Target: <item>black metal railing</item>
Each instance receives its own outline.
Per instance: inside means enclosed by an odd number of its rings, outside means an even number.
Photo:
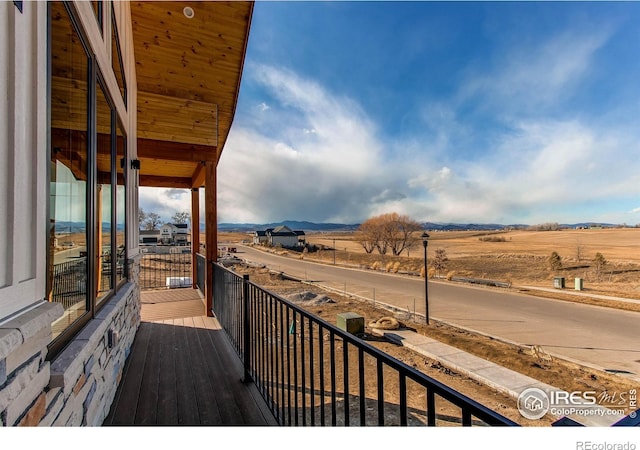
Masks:
[[[206,277],[206,260],[205,256],[199,253],[196,253],[196,284],[198,288],[203,296],[205,295]]]
[[[85,303],[87,290],[87,256],[83,256],[53,265],[51,300],[62,304],[65,310],[76,307],[80,303]],[[102,269],[100,273],[101,280],[100,285],[102,291],[107,291],[111,289],[112,285],[109,255],[101,255]],[[119,263],[117,266],[118,274],[121,275],[124,268]]]
[[[185,251],[185,253],[144,253],[141,259],[140,266],[140,285],[141,289],[150,289],[168,287],[168,282],[174,283],[170,287],[192,287],[192,282],[191,255],[189,251]]]
[[[85,301],[87,284],[87,257],[79,257],[75,259],[53,265],[52,284],[52,301],[57,302],[62,304],[65,310],[70,308],[77,303]]]
[[[242,277],[218,264],[214,264],[213,310],[244,364],[245,381],[255,383],[279,424],[290,426],[331,426],[370,425],[431,426],[457,424],[464,425],[518,426],[516,423],[417,370],[394,358],[363,340],[325,321],[285,299],[262,288],[249,280],[247,276]]]

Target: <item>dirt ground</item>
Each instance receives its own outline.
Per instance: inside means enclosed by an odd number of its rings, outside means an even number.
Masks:
[[[556,387],[568,391],[626,392],[639,387],[620,376],[595,370],[541,354],[535,354],[528,348],[516,346],[435,321],[428,325],[411,321],[406,317],[397,317],[401,324],[418,332]],[[412,351],[381,339],[366,339],[372,344],[399,360],[462,393],[523,426],[538,427],[549,426],[557,419],[548,415],[539,420],[528,420],[521,416],[517,409],[516,400],[445,367],[438,362]],[[336,303],[320,303],[301,307],[335,325],[338,313],[355,312],[365,317],[365,325],[380,318],[391,316],[391,312],[370,303],[336,294],[324,292],[316,287],[284,279],[279,274],[267,270],[238,265],[232,269],[239,273],[248,273],[251,280],[268,290],[283,296],[305,292],[328,295]],[[443,406],[437,414],[447,417],[459,416],[459,409]],[[366,335],[372,336],[368,327]],[[357,373],[354,366],[352,373]]]

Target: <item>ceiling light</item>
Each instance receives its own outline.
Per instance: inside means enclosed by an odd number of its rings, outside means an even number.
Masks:
[[[187,6],[183,8],[183,13],[186,18],[190,19],[194,17],[195,13],[192,7]]]

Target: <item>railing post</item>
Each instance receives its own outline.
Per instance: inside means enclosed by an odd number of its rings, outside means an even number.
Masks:
[[[249,275],[243,275],[242,291],[243,301],[243,312],[244,346],[243,362],[244,370],[243,383],[247,383],[251,382],[250,367],[251,356],[250,351],[251,346],[250,339],[250,309],[249,286]]]

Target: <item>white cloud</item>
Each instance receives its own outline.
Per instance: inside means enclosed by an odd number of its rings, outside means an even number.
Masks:
[[[155,213],[161,216],[163,221],[170,221],[171,217],[177,212],[182,212],[184,211],[191,212],[191,192],[187,189],[176,189],[158,188],[140,187],[139,192],[139,206],[147,213]]]
[[[385,189],[378,185],[386,177],[381,145],[376,136],[375,127],[355,102],[347,98],[336,96],[311,80],[304,79],[291,72],[266,66],[260,66],[250,73],[277,101],[271,108],[278,113],[278,128],[262,133],[244,126],[233,128],[219,165],[219,210],[222,221],[266,221],[290,219],[329,221],[358,221],[367,216],[371,199],[382,200]]]

